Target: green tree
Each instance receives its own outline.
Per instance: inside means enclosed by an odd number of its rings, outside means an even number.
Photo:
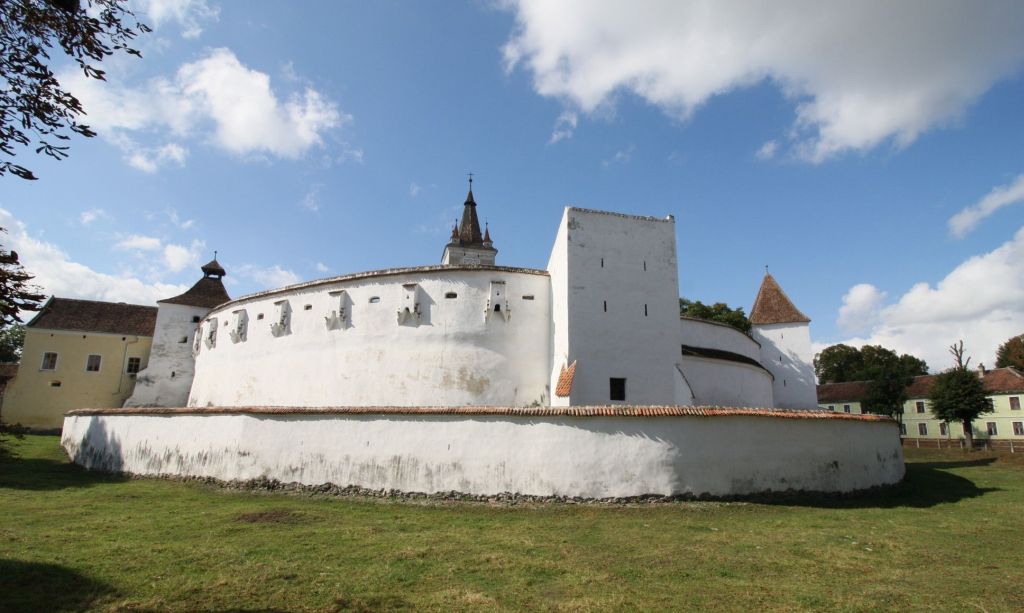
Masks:
[[[11,325],[0,329],[0,363],[10,363],[19,362],[24,342],[25,334],[25,327],[21,325]]]
[[[0,327],[22,322],[19,312],[23,310],[34,311],[38,310],[46,296],[41,293],[39,288],[28,283],[34,277],[27,273],[21,264],[17,253],[13,251],[8,251],[0,245]],[[0,228],[0,233],[6,233],[5,228]]]
[[[894,351],[878,345],[866,345],[859,349],[842,344],[828,347],[814,357],[814,366],[816,375],[821,383],[830,383],[872,380],[881,373],[891,370],[897,371],[900,375],[910,377],[927,374],[928,367],[925,361],[908,354],[897,355]]]
[[[859,380],[859,376],[863,370],[863,359],[859,349],[843,344],[838,344],[826,348],[814,357],[813,364],[816,375],[820,383],[832,383]]]
[[[139,56],[139,52],[127,45],[138,33],[151,31],[146,25],[139,22],[127,7],[127,0],[86,0],[86,7],[78,0],[0,0],[0,156],[14,158],[19,147],[34,147],[35,151],[59,160],[68,157],[70,132],[89,138],[96,134],[77,119],[85,113],[80,101],[62,87],[51,69],[51,55],[57,48],[76,62],[86,77],[104,80],[104,72],[93,65],[118,52]],[[8,172],[24,179],[37,179],[32,171],[7,159],[0,159],[0,176]]]
[[[877,346],[865,346],[862,356],[867,364],[859,374],[860,380],[868,380],[867,390],[861,401],[862,406],[867,412],[886,415],[896,418],[899,423],[903,424],[903,406],[907,399],[907,388],[912,382],[915,373],[902,359],[893,352]]]
[[[961,339],[958,345],[950,346],[950,352],[954,357],[955,365],[937,376],[930,393],[931,411],[936,418],[946,422],[959,422],[963,424],[968,450],[973,449],[973,437],[972,422],[981,415],[994,411],[992,401],[988,397],[980,378],[966,367],[971,359],[964,360],[963,343]]]
[[[679,298],[680,315],[714,321],[731,326],[745,333],[749,334],[751,330],[751,324],[742,307],[733,309],[726,304],[719,302],[712,305],[706,305],[699,301],[692,301],[685,298]]]
[[[998,347],[996,355],[996,368],[1013,367],[1024,370],[1024,334],[1009,339]]]

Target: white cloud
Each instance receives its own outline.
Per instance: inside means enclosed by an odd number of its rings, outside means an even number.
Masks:
[[[312,184],[306,194],[299,203],[300,207],[312,212],[317,212],[320,208],[320,193],[323,187],[323,184]]]
[[[219,7],[211,6],[204,0],[136,0],[148,19],[147,24],[157,29],[167,23],[175,23],[181,27],[183,38],[197,38],[202,32],[202,28],[205,23],[218,21],[219,13]]]
[[[201,241],[193,241],[190,246],[185,246],[177,244],[168,244],[164,245],[162,254],[164,263],[168,270],[172,272],[178,272],[190,266],[198,267],[200,255],[206,244]]]
[[[237,275],[242,278],[248,279],[262,286],[263,289],[271,289],[298,283],[302,280],[294,271],[282,268],[279,264],[271,267],[260,267],[249,264],[238,267]]]
[[[0,226],[7,228],[9,233],[5,240],[6,246],[18,252],[20,260],[28,272],[36,277],[32,282],[43,288],[44,293],[61,297],[88,299],[149,305],[155,305],[156,301],[183,293],[188,286],[158,282],[150,284],[130,275],[112,275],[96,271],[82,264],[72,261],[67,254],[54,245],[30,236],[26,225],[14,217],[10,212],[0,208]]]
[[[887,142],[904,147],[932,127],[952,121],[996,82],[1017,72],[1024,61],[1024,5],[1016,0],[995,0],[981,4],[954,0],[861,0],[857,2],[809,2],[798,0],[753,3],[736,0],[693,2],[650,0],[639,2],[547,0],[507,0],[518,26],[503,50],[508,69],[523,65],[532,73],[534,89],[542,95],[561,99],[571,108],[589,113],[614,104],[618,92],[631,92],[675,117],[686,118],[715,96],[769,80],[798,105],[790,139],[797,154],[815,163],[850,150],[866,150]]]
[[[864,331],[877,320],[881,308],[887,295],[870,284],[862,283],[854,286],[844,295],[837,322],[842,330],[855,333]]]
[[[764,160],[772,159],[776,154],[778,149],[778,142],[775,140],[769,140],[762,145],[756,153],[756,157],[759,159]]]
[[[352,120],[351,116],[340,111],[335,103],[310,86],[283,99],[272,89],[268,74],[247,67],[227,48],[209,50],[204,58],[180,66],[173,80],[156,77],[136,89],[113,82],[100,83],[73,71],[59,75],[60,82],[81,100],[87,114],[86,123],[126,151],[130,164],[147,172],[155,171],[162,162],[184,163],[188,149],[175,141],[148,150],[136,144],[134,135],[145,132],[168,133],[176,139],[204,135],[213,146],[238,155],[269,155],[296,160],[312,148],[324,146],[323,134]],[[346,146],[341,156],[361,161],[363,151]]]
[[[321,262],[317,262],[316,261],[315,266],[316,271],[322,273],[326,273],[330,270],[328,266]]]
[[[627,163],[632,159],[632,155],[636,147],[632,144],[624,150],[618,150],[611,158],[601,161],[602,165],[606,168],[614,164],[623,164]]]
[[[131,235],[119,241],[115,244],[115,248],[127,250],[148,251],[156,251],[162,249],[162,243],[159,238],[141,235]]]
[[[410,197],[414,198],[418,196],[422,190],[422,187],[415,182],[410,183],[409,191]]]
[[[1000,209],[1013,204],[1024,202],[1024,173],[1015,179],[1013,183],[993,188],[987,195],[977,202],[961,210],[948,220],[949,233],[958,238],[962,238],[975,228],[981,221],[990,216]]]
[[[192,219],[184,220],[181,219],[176,209],[173,208],[166,211],[166,215],[173,225],[180,229],[185,230],[192,228],[196,221]]]
[[[571,138],[578,124],[578,118],[577,113],[567,110],[560,114],[556,120],[554,128],[549,140],[549,144],[554,144],[565,139]]]
[[[106,217],[108,216],[104,209],[99,208],[95,208],[84,211],[80,214],[80,223],[83,225],[89,225],[93,222],[101,217]]]
[[[1012,239],[990,252],[970,258],[959,265],[934,286],[918,282],[892,304],[882,306],[876,289],[864,284],[856,286],[846,295],[856,297],[850,302],[865,305],[861,312],[871,312],[877,303],[877,312],[871,319],[870,328],[866,334],[842,342],[853,345],[878,344],[925,359],[933,370],[941,370],[951,365],[946,348],[961,338],[976,363],[982,362],[993,367],[995,350],[1004,340],[1021,333],[1024,322],[1024,226]],[[847,319],[851,319],[858,309],[852,308],[844,312]],[[845,316],[841,307],[840,318]]]

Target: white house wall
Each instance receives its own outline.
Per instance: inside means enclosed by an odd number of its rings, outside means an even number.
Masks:
[[[754,325],[752,332],[753,337],[761,344],[761,362],[774,376],[773,394],[776,406],[784,408],[803,409],[817,409],[817,397],[815,377],[812,364],[813,354],[809,332],[809,326],[805,323],[793,323],[789,324],[770,324]]]
[[[569,324],[569,294],[568,247],[567,242],[568,230],[567,226],[570,208],[564,210],[547,267],[550,278],[551,296],[551,337],[552,365],[549,385],[552,392],[550,406],[569,406],[571,396],[560,397],[554,394],[561,369],[570,365]]]
[[[195,331],[198,325],[194,319],[203,319],[209,308],[166,303],[159,303],[152,346],[147,367],[138,373],[133,394],[124,404],[129,407],[160,406],[182,407],[187,403],[195,369],[192,347]]]
[[[844,492],[899,482],[905,472],[896,423],[888,420],[803,418],[769,416],[575,417],[560,415],[454,415],[437,413],[417,415],[178,414],[72,415],[65,419],[62,442],[71,459],[87,468],[150,475],[181,475],[229,480],[272,479],[309,485],[328,483],[426,493],[454,491],[483,495],[507,492],[541,496],[622,497],[648,494],[729,496],[788,490]]]
[[[203,341],[196,358],[196,374],[187,406],[288,406],[545,405],[549,402],[550,342],[550,287],[547,275],[541,272],[514,272],[509,269],[442,269],[424,270],[308,284],[226,303],[210,313],[201,330],[205,340],[213,317],[220,327],[212,348]],[[248,328],[245,341],[234,342],[228,333],[233,311],[247,310]],[[327,318],[339,310],[338,290],[346,293],[350,310],[346,323],[329,328]],[[497,313],[490,304],[492,283],[503,280],[508,307]],[[402,314],[413,286],[421,308],[419,314]],[[290,310],[287,328],[272,331],[285,300]]]

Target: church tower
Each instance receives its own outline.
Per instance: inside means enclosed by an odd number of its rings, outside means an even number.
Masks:
[[[749,316],[752,325],[751,336],[761,344],[761,364],[774,375],[773,390],[774,405],[781,408],[800,409],[817,409],[817,399],[815,379],[812,363],[813,359],[809,329],[810,319],[795,306],[770,273],[766,272]]]
[[[494,266],[497,250],[493,246],[487,227],[482,235],[476,210],[476,206],[472,190],[472,176],[469,178],[469,189],[461,220],[453,229],[450,242],[446,245],[442,259],[442,265],[483,265]]]
[[[226,272],[214,256],[213,260],[201,267],[203,275],[189,290],[177,296],[158,301],[158,309],[151,351],[147,367],[137,374],[135,389],[123,406],[129,407],[186,407],[194,375],[195,363],[193,352],[193,341],[196,330],[202,320],[214,307],[231,300],[221,280]]]

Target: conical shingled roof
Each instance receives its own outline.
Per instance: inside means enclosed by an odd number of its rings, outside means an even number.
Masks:
[[[459,238],[462,245],[469,245],[482,244],[483,240],[476,210],[476,204],[473,197],[472,189],[470,188],[464,205],[464,209],[459,228]]]
[[[751,323],[756,325],[786,323],[810,323],[810,319],[798,309],[788,297],[771,274],[766,273],[750,313],[749,319]]]

